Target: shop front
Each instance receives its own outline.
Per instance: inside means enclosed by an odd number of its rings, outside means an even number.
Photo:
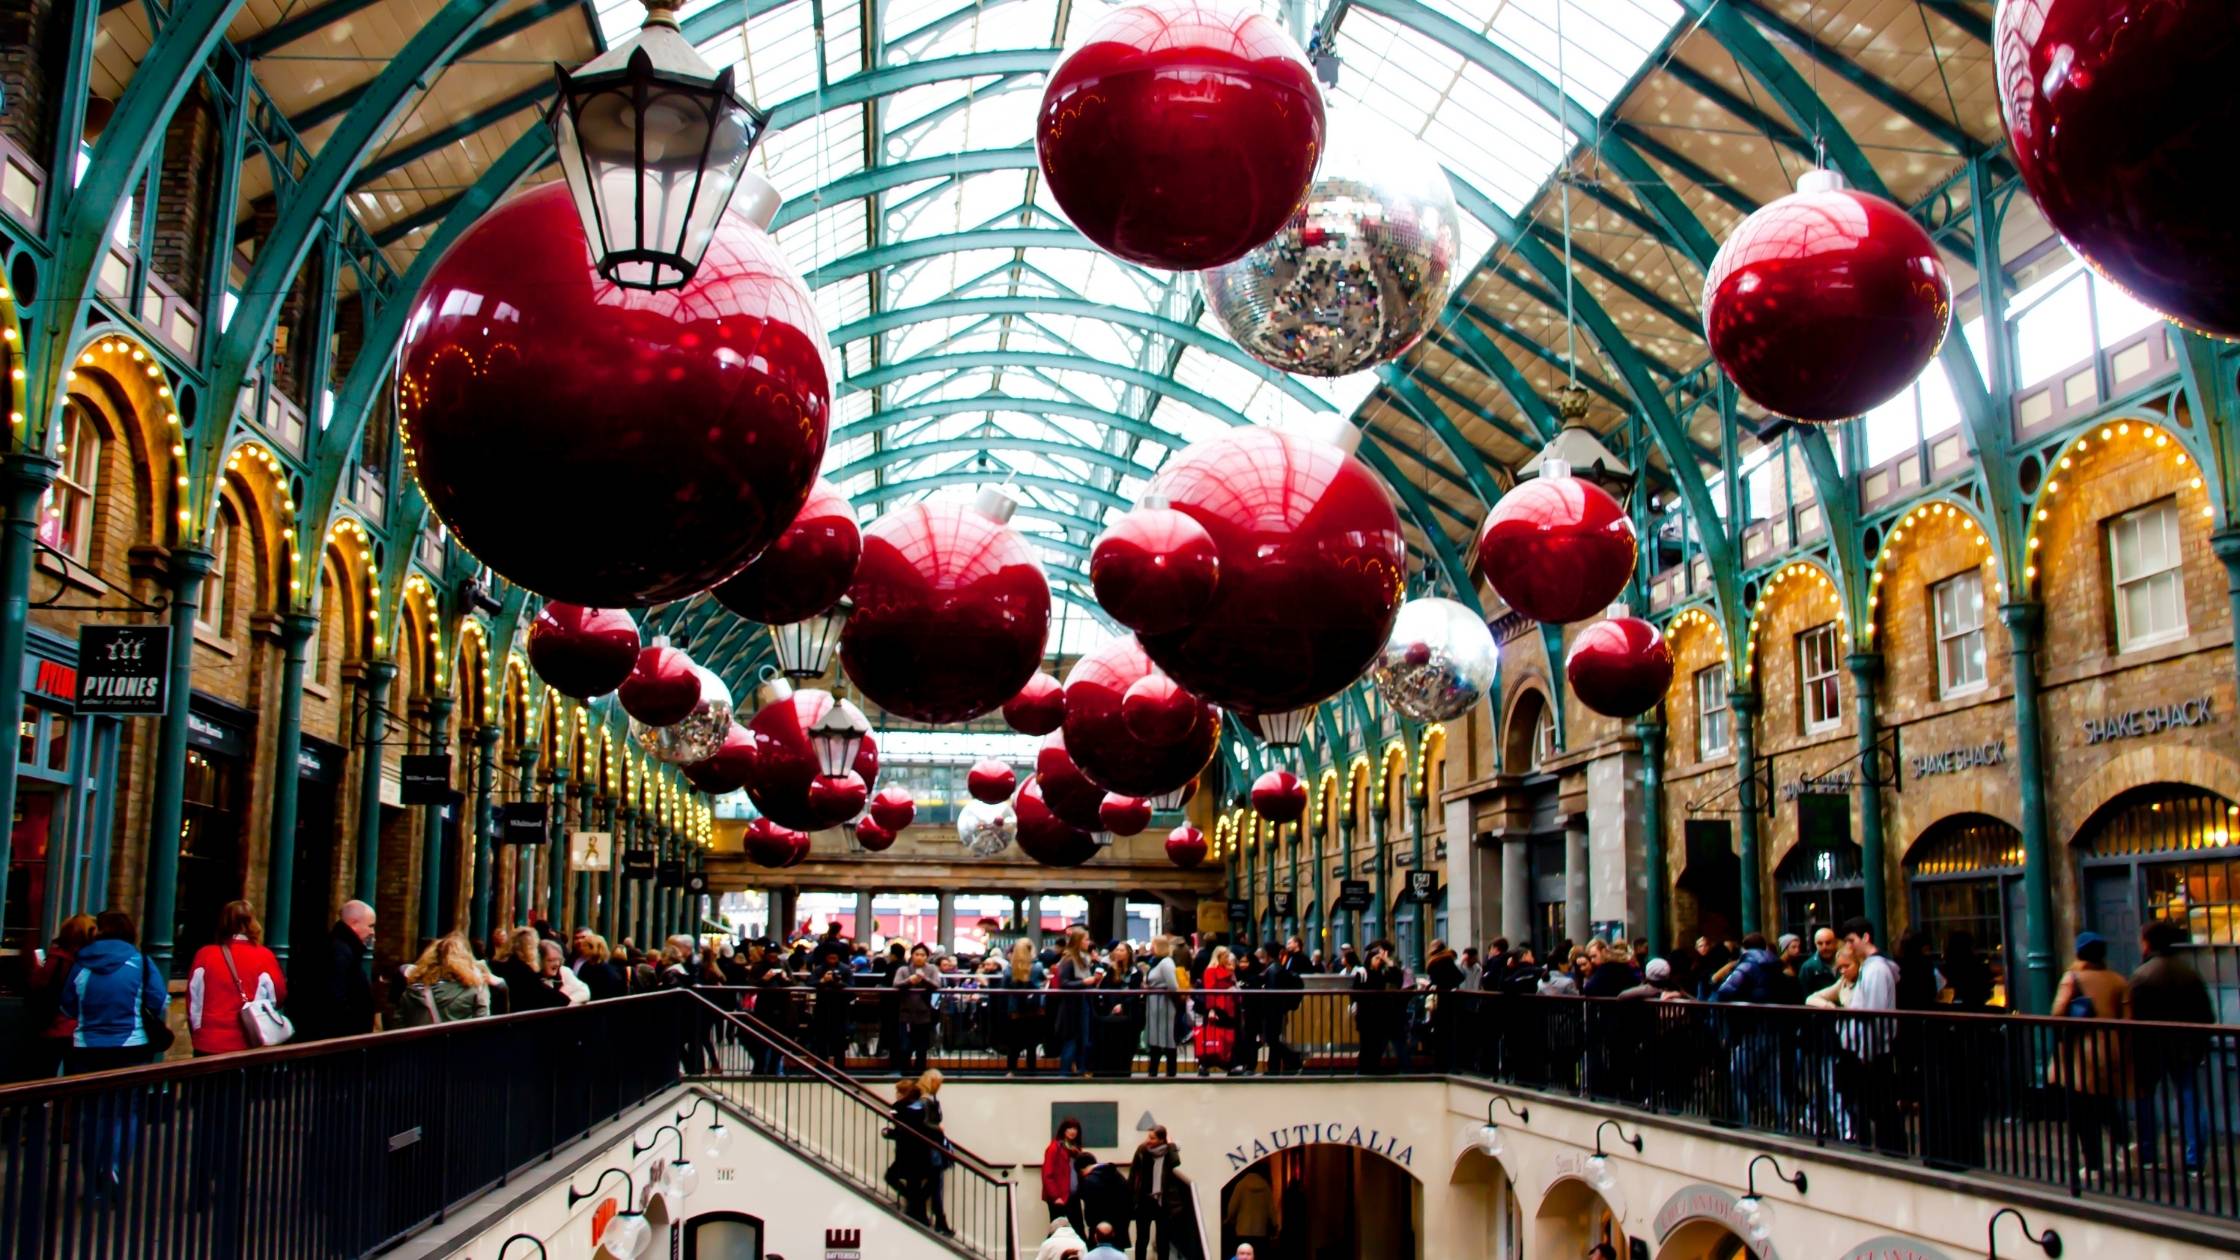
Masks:
[[[1983,958],[1993,974],[1993,1004],[2004,1005],[2010,960],[2018,956],[2024,917],[2021,883],[2023,860],[2021,833],[2013,825],[1987,814],[1960,814],[1936,822],[1912,845],[1904,860],[1910,924],[1927,934],[1934,948],[1944,956],[1971,950]]]
[[[189,699],[187,760],[183,794],[175,928],[174,974],[183,975],[196,949],[210,939],[220,908],[243,895],[244,809],[253,748],[254,715],[245,709],[198,692]]]
[[[1775,882],[1779,895],[1779,933],[1794,933],[1809,941],[1819,927],[1839,928],[1846,919],[1865,913],[1864,878],[1861,850],[1850,834],[1850,795],[1807,791],[1794,797],[1798,840],[1775,867]]]
[[[2083,925],[2109,940],[2109,967],[2126,973],[2138,964],[2140,927],[2158,921],[2178,924],[2186,930],[2191,959],[2209,985],[2223,1023],[2240,1021],[2240,843],[2240,804],[2201,788],[2174,782],[2135,787],[2109,800],[2089,818],[2075,840]]]
[[[337,862],[340,802],[347,753],[343,747],[304,733],[298,753],[298,794],[291,896],[290,949],[295,956],[316,949],[329,930],[333,910],[333,887]]]
[[[24,706],[19,718],[19,779],[9,852],[6,904],[0,919],[0,956],[40,947],[50,940],[63,919],[78,912],[97,912],[106,905],[118,733],[117,719],[78,717],[73,708],[77,680],[75,643],[34,629],[29,632],[24,670]],[[21,967],[0,964],[0,991],[12,991],[21,980]]]

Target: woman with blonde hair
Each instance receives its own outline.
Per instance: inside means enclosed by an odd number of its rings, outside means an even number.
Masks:
[[[988,978],[988,987],[998,992],[988,1000],[994,1003],[995,1036],[1006,1057],[1006,1074],[1016,1073],[1022,1054],[1025,1058],[1029,1074],[1038,1071],[1042,1016],[1040,991],[1047,979],[1031,940],[1023,936],[1012,945],[1008,963],[1003,971]]]
[[[534,928],[518,927],[509,936],[505,953],[492,969],[496,978],[505,987],[509,1012],[516,1013],[567,1006],[566,998],[545,982],[542,972],[540,937]]]
[[[918,1088],[924,1111],[923,1130],[932,1144],[929,1154],[929,1170],[925,1185],[934,1230],[944,1236],[953,1237],[945,1209],[945,1174],[950,1162],[950,1144],[943,1127],[943,1112],[937,1097],[944,1079],[939,1069],[928,1069],[918,1079]]]
[[[1087,991],[1097,983],[1097,970],[1087,947],[1088,935],[1085,929],[1077,926],[1068,930],[1061,956],[1055,967],[1053,986],[1057,990],[1054,1034],[1059,1048],[1059,1071],[1065,1075],[1085,1075],[1089,1068],[1092,1047],[1090,995]]]
[[[400,995],[395,1015],[396,1027],[409,1028],[489,1016],[491,1009],[490,991],[465,937],[455,932],[432,941],[411,968],[410,981]]]
[[[1149,1052],[1149,1074],[1156,1077],[1163,1060],[1170,1078],[1178,1073],[1178,1049],[1187,1021],[1178,998],[1177,967],[1169,939],[1163,935],[1153,938],[1147,955],[1154,962],[1141,982],[1152,994],[1144,1002],[1144,1042]]]

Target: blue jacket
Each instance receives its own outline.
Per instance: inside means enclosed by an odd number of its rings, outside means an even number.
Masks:
[[[1770,950],[1752,949],[1744,951],[1738,964],[1718,988],[1714,996],[1714,1001],[1761,1003],[1783,1001],[1777,987],[1777,977],[1786,978],[1775,955]]]
[[[62,1009],[78,1021],[72,1044],[78,1047],[119,1047],[147,1045],[146,1017],[166,1011],[170,997],[164,981],[137,948],[116,939],[99,939],[84,947],[62,989]]]

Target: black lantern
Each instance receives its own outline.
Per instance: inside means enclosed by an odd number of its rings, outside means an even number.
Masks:
[[[603,277],[621,286],[645,289],[675,288],[691,280],[744,174],[747,158],[768,123],[768,114],[736,95],[731,69],[715,73],[683,37],[676,20],[677,0],[646,0],[647,18],[637,35],[573,72],[557,67],[558,95],[549,116],[561,165]],[[776,192],[755,178],[757,200],[768,206],[748,208],[764,225],[775,208]]]
[[[853,607],[852,601],[844,595],[833,607],[799,622],[769,627],[780,669],[790,678],[805,680],[821,678],[828,670],[844,624]]]
[[[1546,461],[1552,458],[1561,461],[1571,474],[1589,480],[1612,495],[1621,504],[1627,504],[1638,478],[1635,469],[1625,460],[1610,450],[1585,422],[1589,407],[1589,393],[1574,383],[1556,392],[1555,410],[1565,426],[1547,446],[1517,469],[1519,478],[1540,475]]]

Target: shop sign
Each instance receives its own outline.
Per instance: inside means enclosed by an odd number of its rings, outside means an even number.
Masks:
[[[168,710],[166,681],[172,633],[168,625],[109,626],[89,625],[80,627],[78,645],[79,664],[74,704],[78,713],[123,716],[160,716]]]
[[[2082,725],[2088,746],[2121,739],[2135,738],[2173,729],[2203,725],[2214,719],[2211,698],[2206,695],[2170,704],[2138,708],[2098,718],[2085,718]]]
[[[298,746],[297,759],[299,777],[322,783],[332,782],[339,778],[339,768],[329,764],[324,753],[306,743]]]
[[[1367,880],[1340,880],[1339,894],[1334,903],[1336,908],[1344,911],[1359,912],[1368,910],[1375,903]]]
[[[1288,918],[1294,914],[1295,896],[1292,891],[1280,890],[1272,893],[1272,912],[1278,918]]]
[[[1781,786],[1780,797],[1783,802],[1793,802],[1801,796],[1812,795],[1846,795],[1859,785],[1858,777],[1853,771],[1847,769],[1816,775],[1804,776]]]
[[[657,855],[655,850],[648,848],[634,848],[623,852],[622,859],[624,877],[628,879],[648,879],[655,875]]]
[[[1248,1143],[1241,1143],[1225,1153],[1231,1170],[1242,1170],[1285,1149],[1313,1145],[1336,1145],[1356,1147],[1381,1155],[1403,1166],[1412,1168],[1413,1146],[1401,1146],[1399,1136],[1386,1134],[1375,1128],[1336,1122],[1317,1122],[1278,1127]]]
[[[1910,760],[1913,775],[1916,779],[1956,773],[1973,768],[2003,765],[2007,760],[2006,744],[2003,739],[1984,744],[1953,748],[1937,753],[1912,756]]]
[[[1251,920],[1252,915],[1250,903],[1242,899],[1229,899],[1228,904],[1228,916],[1232,924],[1248,924]]]
[[[862,1230],[856,1229],[828,1228],[825,1232],[824,1260],[862,1260]]]
[[[1722,1225],[1738,1237],[1751,1237],[1750,1225],[1732,1192],[1715,1186],[1698,1183],[1686,1186],[1674,1194],[1655,1215],[1652,1227],[1661,1243],[1683,1224],[1695,1220],[1710,1220]],[[1775,1260],[1771,1242],[1757,1243],[1752,1254],[1763,1260]]]
[[[72,666],[52,659],[27,655],[23,675],[23,685],[27,691],[65,702],[72,702],[76,694],[78,673]]]
[[[400,759],[400,800],[403,805],[439,805],[450,801],[451,758],[449,754],[403,754]]]
[[[578,872],[604,872],[611,869],[613,837],[611,832],[572,832],[569,837],[569,850],[570,870]]]
[[[1927,1243],[1892,1235],[1886,1235],[1869,1240],[1843,1253],[1841,1260],[1951,1260],[1947,1253]]]
[[[1410,903],[1428,905],[1436,900],[1438,888],[1436,870],[1409,870],[1403,900]]]
[[[540,802],[510,802],[498,806],[498,823],[497,842],[502,843],[524,845],[542,844],[549,838],[547,806]]]
[[[241,730],[229,724],[214,720],[202,714],[189,711],[188,720],[189,744],[225,755],[239,757],[246,756],[249,751],[249,740]]]
[[[656,872],[656,886],[663,888],[680,888],[684,886],[685,878],[685,865],[681,859],[670,859],[659,862]]]

